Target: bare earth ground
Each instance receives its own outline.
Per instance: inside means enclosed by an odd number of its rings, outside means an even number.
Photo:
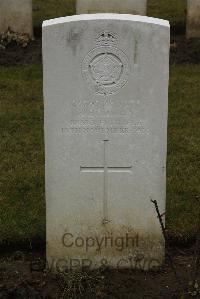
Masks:
[[[25,299],[32,298],[38,299],[51,298],[133,298],[137,299],[146,298],[150,299],[163,298],[192,298],[187,290],[188,283],[192,280],[192,275],[194,263],[194,246],[186,249],[173,249],[172,253],[179,277],[181,281],[181,286],[177,281],[167,259],[164,267],[158,271],[144,272],[139,270],[135,271],[129,270],[104,270],[97,272],[70,274],[63,275],[59,274],[53,274],[44,270],[45,261],[44,256],[44,252],[26,253],[15,252],[15,253],[0,256],[0,299],[21,298]],[[182,296],[184,288],[187,296]],[[200,298],[198,295],[193,298]]]
[[[11,45],[5,50],[0,50],[0,65],[8,66],[11,65],[33,64],[36,64],[41,63],[42,59],[42,51],[41,38],[37,38],[28,45],[27,47],[23,48],[20,46],[15,45]]]
[[[5,50],[0,50],[0,65],[8,66],[11,65],[34,64],[39,64],[42,60],[42,52],[41,39],[42,38],[38,37],[33,41],[25,48],[19,47],[21,46],[11,45]],[[171,64],[192,63],[200,63],[200,40],[187,40],[182,36],[174,36],[171,40],[171,49],[170,62]]]

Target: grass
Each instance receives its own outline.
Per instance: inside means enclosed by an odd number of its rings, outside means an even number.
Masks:
[[[183,27],[185,26],[186,12],[187,4],[187,0],[148,0],[148,16],[169,20],[172,27],[174,26],[177,27]]]
[[[44,189],[44,165],[43,142],[43,114],[42,91],[42,79],[41,66],[24,66],[22,67],[0,68],[0,130],[1,134],[0,155],[1,164],[0,191],[0,224],[1,240],[10,239],[14,241],[25,238],[44,238],[45,234],[45,212]]]
[[[64,16],[71,15],[75,14],[75,0],[33,0],[33,17],[34,27],[37,28],[41,27],[42,22],[45,20]]]
[[[169,20],[172,26],[182,27],[185,26],[185,20],[186,0],[148,0],[148,10],[147,14],[150,16]],[[41,27],[42,21],[48,19],[69,15],[75,14],[75,0],[33,0],[33,5],[34,15],[33,13],[34,21],[34,27],[37,28]]]
[[[200,161],[199,157],[200,143],[200,136],[199,132],[200,124],[200,108],[199,104],[200,94],[200,65],[180,65],[171,67],[171,76],[169,94],[170,101],[169,110],[169,122],[168,155],[167,198],[167,208],[168,212],[167,223],[169,230],[175,234],[179,234],[185,238],[195,232],[196,228],[196,221],[198,218],[199,203],[196,198],[200,196],[200,186],[199,182],[200,174]]]
[[[44,158],[43,135],[43,113],[42,90],[42,73],[41,66],[29,65],[28,66],[0,67],[0,116],[1,148],[0,152],[1,166],[0,189],[0,241],[7,239],[16,240],[41,238],[45,239],[45,211],[44,188]],[[198,129],[200,125],[200,109],[199,105],[200,91],[200,65],[181,65],[171,67],[169,97],[170,95],[169,117],[168,161],[167,182],[167,226],[172,234],[182,238],[187,238],[195,233],[197,212],[199,207],[196,202],[196,197],[200,195],[200,186],[199,182],[200,172],[200,162],[199,158],[200,136]]]

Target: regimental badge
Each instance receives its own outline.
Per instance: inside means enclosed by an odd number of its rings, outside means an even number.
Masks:
[[[96,47],[88,53],[83,61],[82,66],[82,73],[90,88],[96,93],[102,95],[110,95],[115,93],[119,91],[127,83],[129,74],[129,66],[128,59],[125,53],[117,47],[117,35],[109,31],[105,31],[101,32],[96,39]]]

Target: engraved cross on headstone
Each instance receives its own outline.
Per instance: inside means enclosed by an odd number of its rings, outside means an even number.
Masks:
[[[104,140],[104,159],[103,166],[92,167],[80,166],[80,171],[83,173],[103,173],[104,175],[103,192],[104,190],[103,201],[103,224],[106,224],[110,222],[108,218],[108,174],[111,173],[132,173],[132,166],[124,167],[112,167],[108,166],[107,159],[107,148],[109,140]]]

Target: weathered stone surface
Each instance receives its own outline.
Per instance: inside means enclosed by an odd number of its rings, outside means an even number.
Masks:
[[[146,15],[147,4],[147,0],[95,0],[77,0],[76,3],[76,12],[77,14],[98,13],[116,13],[127,14],[142,15]]]
[[[164,256],[164,243],[159,223],[151,199],[157,200],[161,213],[165,213],[167,127],[169,59],[169,25],[168,21],[138,16],[111,14],[98,14],[67,17],[43,22],[44,95],[45,113],[46,188],[47,220],[47,254],[50,265],[70,268],[88,265],[92,268],[97,268],[104,264],[117,268],[141,268],[146,269],[162,264]]]
[[[200,0],[187,0],[187,38],[189,38],[200,37]]]
[[[30,35],[31,37],[33,33],[32,24],[32,0],[0,0],[0,33],[4,33],[5,32],[9,29],[15,32],[25,34],[23,33]]]

